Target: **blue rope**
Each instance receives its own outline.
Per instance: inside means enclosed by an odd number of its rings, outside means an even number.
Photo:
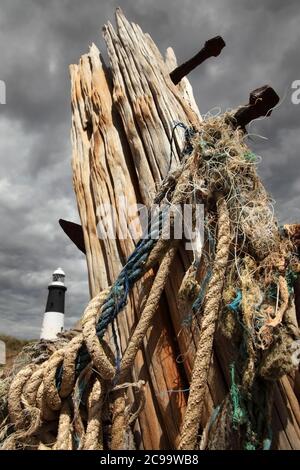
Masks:
[[[233,428],[236,429],[242,424],[243,424],[247,421],[247,417],[243,403],[239,387],[238,386],[235,381],[235,364],[231,362],[230,366],[230,379],[231,383],[230,390],[230,394],[232,406],[232,418]]]
[[[120,370],[121,358],[121,354],[117,338],[116,328],[115,321],[113,321],[112,324],[112,328],[113,338],[115,346],[116,352],[116,358],[115,363],[116,371],[116,375],[118,375]]]
[[[263,441],[263,450],[269,450],[271,449],[272,441],[273,439],[271,426],[269,424],[268,429],[268,437],[266,437]]]
[[[198,295],[192,306],[192,312],[195,313],[199,311],[199,310],[202,306],[205,296],[208,284],[211,278],[212,273],[211,269],[208,269],[201,285],[201,287]]]
[[[219,414],[221,409],[221,405],[219,405],[215,407],[210,418],[208,429],[210,430],[210,429],[215,422]]]
[[[235,298],[231,303],[227,305],[227,308],[236,313],[239,311],[242,299],[242,295],[241,290],[238,290]]]
[[[117,372],[120,365],[121,358],[119,346],[117,340],[117,335],[113,323],[117,316],[127,303],[129,293],[137,281],[141,278],[144,273],[144,265],[149,255],[157,241],[161,232],[163,220],[163,213],[160,211],[155,222],[151,226],[147,233],[147,236],[142,238],[137,244],[133,252],[129,257],[126,263],[112,287],[103,305],[101,314],[96,327],[96,333],[99,339],[102,339],[109,324],[113,325],[113,335],[116,348],[116,364]],[[77,357],[76,366],[76,374],[78,375],[90,361],[90,357],[85,344],[80,349]],[[58,372],[57,381],[58,388],[60,385],[62,372]]]

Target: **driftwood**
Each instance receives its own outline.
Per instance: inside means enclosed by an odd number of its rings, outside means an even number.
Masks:
[[[192,88],[185,77],[176,86],[169,75],[177,66],[174,51],[169,48],[164,59],[149,35],[142,32],[139,26],[128,22],[121,11],[117,10],[116,16],[117,30],[110,24],[104,27],[104,37],[108,50],[110,65],[106,65],[97,47],[93,43],[89,52],[81,57],[79,64],[70,66],[72,88],[71,92],[72,102],[73,181],[82,227],[89,276],[90,296],[94,296],[113,282],[142,232],[140,225],[135,222],[135,230],[127,230],[134,223],[133,216],[125,214],[121,196],[126,197],[128,207],[140,203],[151,205],[158,184],[166,175],[170,166],[175,167],[184,144],[183,130],[173,128],[178,121],[189,127],[199,124],[201,116],[193,96]],[[187,400],[187,391],[193,365],[199,330],[196,320],[190,327],[183,327],[184,313],[178,309],[176,297],[184,274],[192,262],[191,253],[180,249],[172,269],[172,275],[168,283],[152,328],[148,331],[143,348],[137,355],[131,379],[135,381],[142,379],[146,381],[146,402],[135,427],[135,443],[138,448],[151,449],[176,448]],[[286,377],[281,380],[276,390],[273,422],[274,446],[279,449],[300,449],[300,443],[299,378],[296,373],[294,378]],[[218,405],[227,393],[229,385],[228,368],[231,352],[226,341],[217,334],[210,372],[201,427],[204,428],[214,407]],[[126,308],[117,318],[118,338],[123,351],[137,320],[139,312],[153,281],[151,271],[133,292]],[[127,233],[118,232],[115,239],[107,238],[100,240],[97,226],[103,215],[98,209],[110,203],[115,209],[116,225],[123,228],[125,217]],[[79,235],[78,245],[83,245]]]

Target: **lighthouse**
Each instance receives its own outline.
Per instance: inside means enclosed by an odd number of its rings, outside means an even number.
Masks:
[[[65,297],[65,293],[67,289],[64,283],[65,279],[65,275],[64,271],[60,267],[54,271],[52,277],[52,281],[48,287],[48,297],[45,311],[43,321],[41,333],[40,338],[47,340],[53,340],[57,339],[57,334],[63,331],[64,325],[64,317]]]

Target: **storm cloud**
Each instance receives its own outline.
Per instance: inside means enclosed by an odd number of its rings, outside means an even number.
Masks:
[[[105,56],[105,45],[100,33],[103,23],[113,20],[115,7],[120,6],[130,20],[139,23],[143,30],[150,33],[163,54],[168,46],[174,47],[179,63],[197,52],[208,38],[221,33],[227,45],[218,59],[211,59],[189,76],[202,114],[235,107],[247,102],[250,90],[270,82],[282,99],[270,118],[251,123],[251,147],[262,157],[260,173],[268,189],[276,201],[275,209],[280,222],[300,221],[299,128],[300,105],[291,104],[291,83],[300,78],[299,61],[300,33],[300,9],[298,0],[286,2],[275,0],[250,1],[244,0],[118,0],[2,0],[0,8],[0,79],[6,82],[6,105],[0,105],[0,214],[1,218],[0,259],[0,332],[30,338],[38,337],[47,295],[47,285],[54,269],[61,265],[67,274],[66,327],[72,326],[81,314],[89,296],[85,258],[65,236],[57,223],[60,217],[78,222],[76,203],[72,188],[71,170],[69,64],[76,63],[92,42],[96,43]]]

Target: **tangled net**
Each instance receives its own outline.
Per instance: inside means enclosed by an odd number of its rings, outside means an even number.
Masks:
[[[300,269],[297,253],[289,235],[278,227],[271,201],[256,172],[257,158],[246,145],[244,132],[231,126],[232,115],[228,113],[202,122],[200,129],[189,129],[180,165],[164,179],[153,202],[170,208],[185,204],[205,204],[205,243],[201,256],[187,271],[178,294],[179,305],[191,320],[196,316],[200,324],[200,333],[187,406],[178,449],[263,449],[271,446],[270,424],[273,383],[296,366],[292,362],[293,342],[299,338],[293,295],[293,283]],[[131,383],[128,378],[136,355],[155,314],[180,241],[163,236],[170,223],[174,225],[174,218],[168,216],[168,226],[161,211],[148,236],[140,241],[113,285],[90,301],[82,317],[82,331],[69,341],[60,339],[35,359],[30,355],[27,363],[4,379],[1,386],[1,435],[2,449],[134,449],[132,427],[144,404],[144,382]],[[228,395],[215,411],[200,438],[200,423],[216,327],[236,346],[235,363],[229,364],[231,385]],[[159,263],[159,267],[145,305],[135,329],[122,356],[117,347],[112,352],[106,333],[109,325],[113,326],[115,318],[126,305],[130,291],[149,269]],[[134,394],[135,403],[130,406],[128,398],[129,391]]]

